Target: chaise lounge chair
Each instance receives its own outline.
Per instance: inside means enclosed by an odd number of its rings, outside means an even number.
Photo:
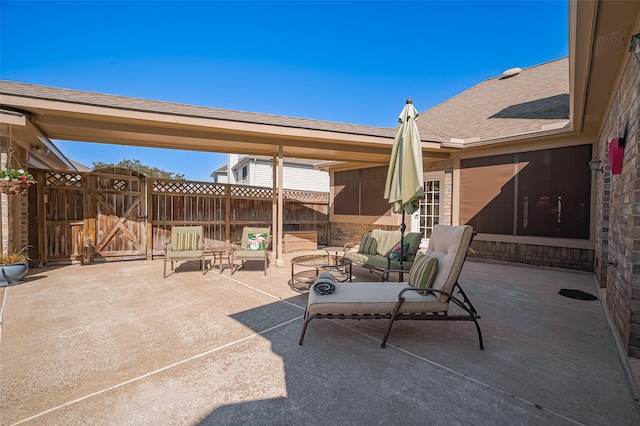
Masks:
[[[384,348],[394,321],[401,320],[474,321],[477,331],[480,349],[484,349],[482,335],[478,322],[480,317],[457,281],[466,257],[466,254],[474,234],[471,226],[453,226],[435,225],[426,254],[418,256],[409,273],[409,282],[383,282],[333,283],[335,290],[329,294],[317,294],[314,289],[318,282],[312,285],[304,317],[304,322],[299,341],[302,346],[307,326],[312,319],[320,318],[335,319],[388,319],[388,325],[380,346]],[[449,314],[450,302],[462,309],[461,313]],[[452,295],[455,289],[460,297]],[[435,272],[433,263],[438,263]]]

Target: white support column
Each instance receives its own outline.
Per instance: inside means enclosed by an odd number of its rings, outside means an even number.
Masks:
[[[284,267],[284,260],[281,258],[283,250],[283,201],[283,149],[280,144],[278,154],[277,177],[278,182],[277,187],[278,192],[277,197],[277,234],[278,238],[277,243],[277,249],[278,257],[276,263],[276,267]]]
[[[281,238],[278,231],[277,220],[278,216],[277,211],[278,204],[277,179],[277,159],[276,155],[272,155],[272,160],[272,223],[271,227],[272,231],[272,248],[275,254],[275,267],[281,267],[279,266],[281,255],[280,246],[279,248],[278,242]]]

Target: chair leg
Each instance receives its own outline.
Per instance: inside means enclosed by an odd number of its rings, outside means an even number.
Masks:
[[[391,328],[396,317],[399,311],[401,304],[405,301],[404,297],[399,297],[399,299],[395,307],[391,317],[389,321],[387,329],[381,343],[381,348],[385,348],[386,347],[386,343],[391,330]]]
[[[167,261],[166,256],[165,256],[163,264],[163,278],[166,278],[167,274],[166,276],[166,267]]]
[[[267,276],[268,260],[268,258],[265,254],[264,269],[264,275]]]
[[[477,330],[479,341],[479,346],[481,350],[484,350],[483,339],[481,330],[478,323],[476,319],[474,318],[473,320],[475,324]]]
[[[304,336],[306,332],[307,326],[310,321],[311,320],[316,317],[313,315],[309,315],[305,320],[303,326],[300,337],[299,341],[299,345],[302,345],[303,343]]]

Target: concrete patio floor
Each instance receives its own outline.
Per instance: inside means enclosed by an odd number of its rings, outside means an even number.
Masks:
[[[639,425],[640,416],[632,382],[621,359],[601,302],[570,299],[557,294],[561,288],[579,289],[598,295],[592,276],[587,274],[466,261],[460,282],[479,312],[486,350],[480,352],[473,323],[396,322],[385,350],[379,346],[387,321],[311,321],[302,347],[298,345],[306,294],[291,290],[289,260],[297,253],[285,256],[285,268],[270,267],[266,278],[258,268],[220,274],[215,269],[202,276],[195,263],[181,265],[176,273],[162,279],[162,260],[120,262],[32,269],[25,283],[1,289],[0,382],[0,424],[66,425],[77,424],[106,425],[294,425],[396,425],[519,425]],[[354,267],[355,280],[376,280],[376,276]]]

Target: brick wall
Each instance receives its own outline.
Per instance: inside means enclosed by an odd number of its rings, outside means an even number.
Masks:
[[[19,250],[28,245],[28,197],[25,195],[9,195],[2,193],[0,196],[0,217],[1,245],[0,250],[10,252]],[[14,143],[12,162],[14,167],[24,167],[28,163],[26,150]],[[0,145],[0,158],[1,168],[7,161],[8,138],[2,138]]]
[[[332,222],[330,225],[330,235],[329,239],[330,241],[329,246],[342,246],[347,243],[359,243],[361,240],[363,235],[369,234],[371,230],[375,229],[394,230],[398,230],[399,226],[384,226],[360,223],[350,223]]]
[[[593,271],[594,255],[594,250],[584,249],[530,245],[517,243],[473,240],[472,248],[475,252],[469,258],[521,263],[540,266],[554,267],[591,272]]]
[[[605,161],[605,173],[596,173],[596,250],[595,254],[597,263],[596,276],[601,286],[606,286],[606,307],[622,343],[626,348],[630,356],[640,357],[640,161],[638,144],[640,137],[640,64],[631,54],[619,87],[615,95],[598,140],[598,158],[605,158],[608,151],[608,140],[626,135],[622,173],[618,175],[611,175],[608,169],[608,160]]]

